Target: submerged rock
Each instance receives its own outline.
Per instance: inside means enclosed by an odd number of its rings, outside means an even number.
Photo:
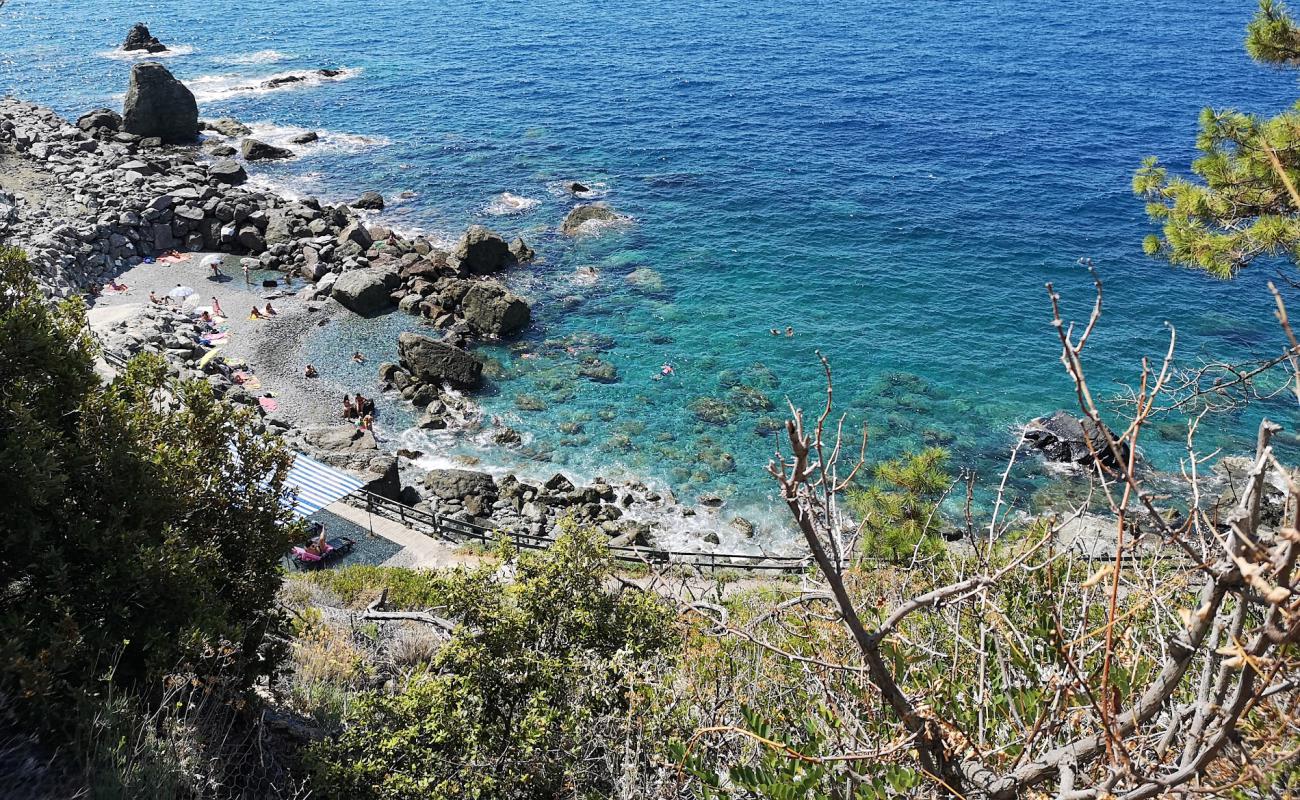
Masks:
[[[569,235],[576,235],[585,223],[596,221],[611,221],[620,218],[609,206],[602,204],[586,204],[577,206],[570,211],[562,223],[561,228],[562,232]]]
[[[183,144],[195,141],[199,133],[197,104],[193,94],[160,63],[146,62],[133,66],[124,103],[122,130],[140,137],[157,137],[167,144]]]
[[[132,52],[141,50],[151,53],[165,52],[169,49],[155,37],[144,23],[138,22],[130,29],[122,47],[123,51]]]

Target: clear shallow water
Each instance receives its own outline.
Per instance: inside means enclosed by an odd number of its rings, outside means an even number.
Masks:
[[[1278,348],[1262,267],[1229,284],[1176,270],[1141,256],[1140,241],[1149,228],[1128,181],[1142,156],[1155,153],[1181,166],[1191,157],[1197,112],[1210,103],[1270,113],[1295,101],[1294,76],[1252,66],[1240,45],[1253,5],[1063,1],[1046,13],[1038,3],[842,3],[662,2],[611,7],[572,2],[321,3],[203,1],[62,3],[11,0],[0,12],[0,87],[72,114],[120,100],[130,60],[105,56],[139,17],[164,41],[190,50],[166,63],[199,92],[203,116],[235,115],[271,138],[307,128],[328,133],[294,162],[256,169],[259,178],[334,201],[374,188],[397,202],[382,219],[452,241],[471,221],[528,238],[543,258],[509,280],[535,302],[535,324],[523,340],[536,359],[507,347],[484,348],[501,368],[483,402],[487,412],[528,433],[530,451],[579,474],[645,474],[689,495],[715,491],[743,505],[769,502],[763,469],[775,441],[756,430],[771,412],[735,406],[820,400],[819,348],[833,361],[843,408],[871,423],[876,456],[939,442],[993,483],[1019,423],[1074,402],[1051,327],[1044,282],[1054,280],[1070,315],[1085,317],[1093,295],[1077,258],[1093,257],[1107,282],[1106,315],[1092,345],[1094,388],[1106,394],[1134,375],[1139,358],[1164,353],[1164,319],[1178,327],[1183,356],[1244,357]],[[371,381],[374,361],[392,358],[394,334],[410,320],[395,317],[346,325],[317,344],[317,358],[364,349],[372,363],[335,365]],[[572,201],[560,188],[569,179],[590,185],[634,224],[573,242],[553,233]],[[348,80],[273,92],[241,91],[252,80],[321,66],[349,68]],[[1228,417],[1203,425],[1206,446],[1247,447],[1255,418]],[[616,384],[592,384],[575,374],[594,344],[621,375]],[[1183,450],[1181,431],[1150,436],[1144,450],[1159,466],[1172,467]],[[689,409],[702,396],[732,404],[725,425],[702,423]],[[505,192],[527,201],[525,213],[501,214]],[[542,399],[543,411],[518,410],[520,393]],[[677,368],[674,378],[654,381],[665,360]],[[575,269],[597,268],[596,282],[575,279]],[[796,337],[771,337],[767,330],[788,325]],[[1270,410],[1293,419],[1294,405]]]

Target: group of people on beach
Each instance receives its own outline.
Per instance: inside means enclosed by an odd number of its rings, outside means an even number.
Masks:
[[[275,316],[278,314],[268,300],[264,309],[260,309],[255,305],[252,307],[249,318],[252,319],[266,319]]]
[[[355,423],[362,431],[369,431],[373,430],[376,407],[373,398],[366,398],[358,393],[354,399],[349,395],[344,395],[342,414],[344,420]]]
[[[125,284],[118,281],[116,277],[112,277],[106,284],[93,283],[88,290],[91,297],[98,297],[106,292],[117,293],[126,292],[129,287]]]

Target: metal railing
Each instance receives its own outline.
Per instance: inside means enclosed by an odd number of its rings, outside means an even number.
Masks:
[[[398,522],[413,531],[460,543],[470,541],[493,545],[503,533],[519,549],[539,550],[549,548],[555,541],[555,536],[502,528],[491,528],[415,509],[397,501],[362,490],[350,494],[345,500],[374,514]],[[811,563],[810,557],[788,557],[748,554],[677,551],[651,547],[629,546],[609,546],[609,551],[613,560],[629,564],[691,567],[706,570],[734,569],[796,573],[803,572]]]

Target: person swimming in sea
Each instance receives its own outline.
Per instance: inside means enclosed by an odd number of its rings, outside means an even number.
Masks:
[[[793,337],[795,334],[794,330],[792,326],[788,326],[785,330],[785,335],[788,337]]]

